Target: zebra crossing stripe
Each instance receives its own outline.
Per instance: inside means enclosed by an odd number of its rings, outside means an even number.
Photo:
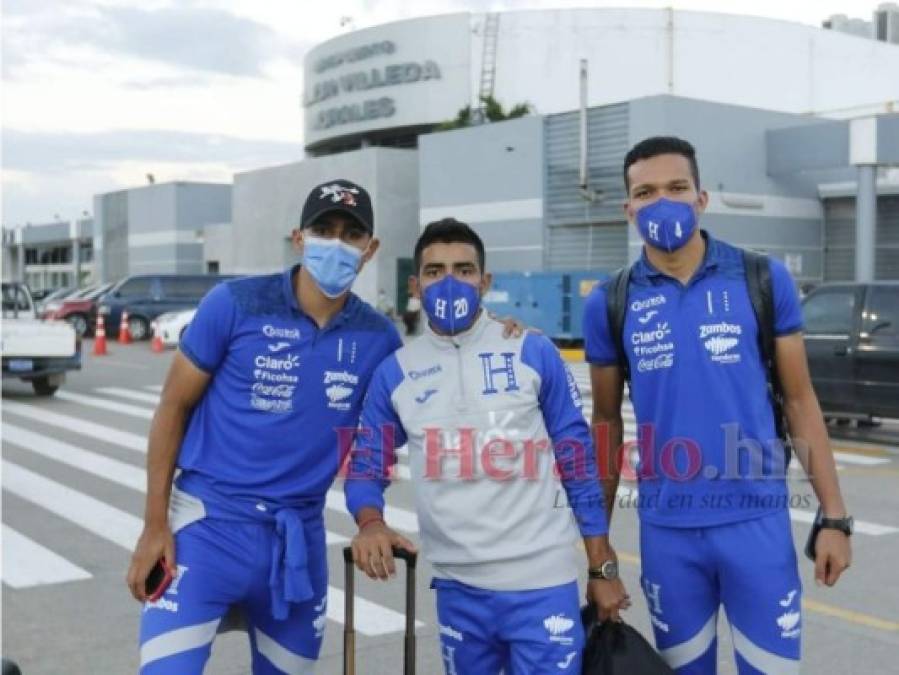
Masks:
[[[3,460],[3,490],[15,495],[40,507],[92,533],[129,551],[133,549],[143,527],[142,521],[133,515],[6,460]]]
[[[151,394],[120,387],[100,387],[93,390],[97,392],[109,396],[118,396],[122,398],[129,399],[140,402],[154,405],[158,404],[160,397],[158,394]]]
[[[854,520],[854,532],[874,536],[882,536],[899,532],[899,528],[877,524],[865,521]],[[790,513],[791,519],[795,521],[809,524],[813,523],[816,514],[812,512],[795,509],[790,509]]]
[[[148,420],[153,418],[154,411],[150,409],[117,402],[98,397],[66,391],[58,391],[55,398],[87,406],[127,415]]]
[[[143,525],[140,519],[130,514],[8,461],[4,460],[2,466],[5,490],[50,512],[98,536],[129,551],[133,549]],[[403,630],[403,615],[357,596],[357,630],[366,635],[379,635]],[[336,607],[343,608],[343,591],[328,586],[329,602],[333,594]],[[339,623],[343,622],[342,608],[336,617],[329,608],[328,616]],[[394,615],[400,619],[397,625]]]
[[[91,574],[54,552],[33,541],[4,523],[2,529],[2,583],[16,589],[20,589],[92,578]]]
[[[142,468],[89,451],[66,442],[54,439],[8,423],[3,426],[3,441],[61,463],[142,493],[146,493],[146,474]],[[349,543],[349,538],[339,534],[326,531],[326,541],[328,545]]]
[[[362,598],[357,594],[354,598],[354,625],[356,630],[369,636],[377,636],[404,631],[405,626],[405,616],[401,613]],[[344,624],[344,613],[345,593],[340,589],[328,586],[327,617],[338,624]],[[416,628],[425,626],[423,622],[416,620]]]
[[[146,492],[146,476],[144,470],[136,466],[93,452],[80,448],[69,443],[39,434],[8,423],[3,426],[3,440],[36,454],[141,492]]]
[[[3,405],[3,412],[8,413],[38,422],[44,425],[56,427],[74,433],[117,445],[137,452],[146,453],[147,441],[146,436],[123,431],[99,424],[87,421],[77,417],[55,412],[45,408],[4,400]]]
[[[835,460],[849,464],[853,464],[865,466],[873,466],[891,463],[889,459],[881,457],[875,457],[859,454],[836,451],[833,453]]]

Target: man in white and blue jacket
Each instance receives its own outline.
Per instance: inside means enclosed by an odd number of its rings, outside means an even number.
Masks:
[[[416,245],[412,293],[420,298],[429,320],[423,335],[392,354],[376,369],[363,406],[362,421],[345,485],[347,505],[360,527],[353,544],[355,564],[372,578],[386,579],[395,572],[391,546],[415,547],[383,522],[384,498],[395,448],[407,444],[424,552],[433,567],[443,659],[447,673],[579,673],[584,636],[579,616],[577,533],[583,537],[589,565],[588,599],[597,605],[602,616],[615,618],[629,603],[607,535],[607,523],[589,428],[581,412],[578,388],[553,344],[545,336],[528,333],[517,339],[503,339],[501,325],[489,318],[479,304],[491,281],[485,270],[483,242],[470,227],[451,218],[428,225]]]

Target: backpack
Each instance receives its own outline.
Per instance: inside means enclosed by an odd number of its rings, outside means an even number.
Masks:
[[[774,414],[776,432],[783,445],[785,453],[785,468],[790,465],[792,450],[787,433],[783,405],[783,392],[776,368],[774,291],[768,256],[743,249],[742,252],[748,293],[758,326],[759,347],[766,373],[767,386]],[[630,370],[624,346],[624,328],[628,299],[628,289],[633,265],[628,265],[614,272],[606,283],[607,312],[609,329],[615,345],[618,363],[625,381],[630,385]]]
[[[673,671],[638,630],[628,624],[609,621],[598,623],[595,607],[586,604],[581,611],[581,619],[585,629],[586,639],[582,664],[582,675],[673,675]]]

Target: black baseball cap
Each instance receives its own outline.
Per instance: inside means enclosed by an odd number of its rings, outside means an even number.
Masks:
[[[333,179],[325,182],[313,188],[306,199],[301,218],[301,228],[306,228],[323,215],[333,212],[343,213],[354,218],[369,234],[373,234],[373,214],[370,196],[364,188],[350,181],[343,179]]]

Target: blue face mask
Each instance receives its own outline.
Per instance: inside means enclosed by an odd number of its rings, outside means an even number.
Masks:
[[[440,280],[426,287],[423,292],[423,307],[432,325],[439,331],[445,334],[454,335],[465,330],[472,324],[480,306],[480,299],[479,288],[471,284],[460,281],[450,274]]]
[[[661,198],[656,201],[638,210],[636,216],[638,226],[645,243],[670,253],[681,248],[689,241],[695,230],[697,224],[695,212],[692,205],[688,203]]]
[[[307,234],[304,238],[304,248],[302,264],[308,271],[324,295],[333,299],[338,297],[348,290],[357,276],[362,256],[362,252],[358,249],[337,239],[327,239],[310,236]]]

